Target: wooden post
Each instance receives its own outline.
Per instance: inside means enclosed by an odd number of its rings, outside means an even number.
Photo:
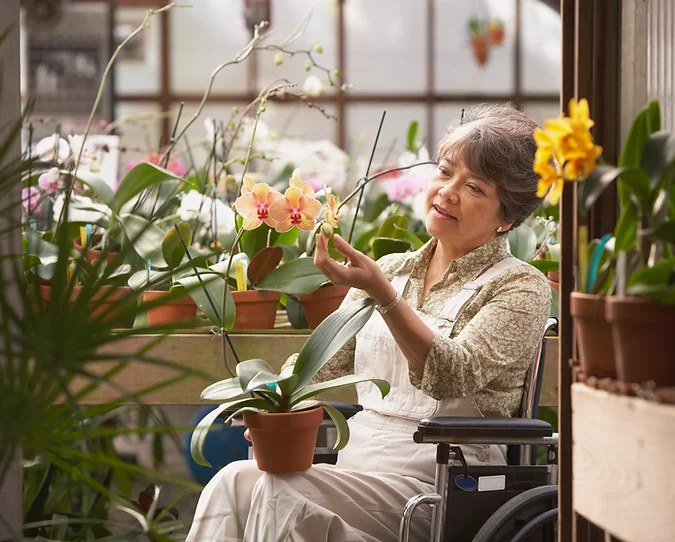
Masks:
[[[20,117],[21,106],[20,81],[19,0],[1,0],[0,5],[0,34],[10,25],[14,25],[11,32],[0,46],[0,67],[2,86],[0,90],[0,140],[6,137],[8,129],[14,126]],[[22,451],[18,450],[14,466],[4,480],[0,480],[0,542],[14,540],[21,535],[22,521],[22,465],[21,461]],[[21,219],[20,206],[15,205],[12,211],[5,211],[0,218],[0,231],[4,231],[14,225],[14,230],[0,237],[0,254],[19,254],[21,249],[20,228],[16,227]],[[0,208],[7,209],[20,198],[20,183],[17,182],[14,188],[1,198],[5,201],[0,202]],[[8,159],[12,160],[20,156],[20,141],[18,137],[9,153]],[[7,260],[3,262],[5,277],[12,276],[10,270],[14,262]],[[2,288],[16,290],[17,284],[5,283]],[[7,362],[0,357],[0,363]]]

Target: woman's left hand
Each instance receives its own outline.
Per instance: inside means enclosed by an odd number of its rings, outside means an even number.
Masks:
[[[316,249],[314,260],[316,266],[333,284],[354,287],[362,290],[379,303],[386,304],[396,295],[392,286],[375,261],[350,246],[348,242],[337,234],[332,237],[336,250],[347,258],[347,264],[338,263],[329,256],[327,248],[327,240],[319,233],[316,238]]]

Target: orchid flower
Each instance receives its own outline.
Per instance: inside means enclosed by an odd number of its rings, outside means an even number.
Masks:
[[[39,141],[34,150],[36,156],[43,162],[55,162],[61,164],[71,155],[71,149],[66,139],[62,138],[57,134],[54,134]]]
[[[59,169],[56,167],[51,167],[47,172],[40,175],[38,179],[38,186],[47,193],[55,192],[64,186],[63,180],[62,180]]]
[[[303,195],[313,198],[315,197],[315,192],[311,185],[305,181],[301,179],[299,169],[296,168],[293,172],[291,177],[289,181],[289,186],[294,186],[298,188],[302,191]]]
[[[330,194],[327,199],[327,204],[324,215],[324,221],[333,227],[334,229],[338,227],[338,222],[342,217],[337,198],[334,194]],[[323,191],[327,191],[326,187]]]
[[[247,193],[250,193],[255,185],[256,184],[254,180],[247,176],[244,176],[243,184],[241,190],[241,194],[243,195]]]
[[[35,212],[39,205],[41,196],[39,190],[33,186],[22,189],[22,206],[26,212]]]
[[[296,186],[290,186],[286,191],[283,197],[278,199],[270,206],[269,211],[270,216],[276,223],[275,228],[277,232],[282,233],[290,230],[295,226],[306,231],[312,231],[314,227],[316,218],[321,211],[322,206],[320,202],[314,198],[303,194],[302,190]]]
[[[274,203],[282,199],[282,195],[265,183],[255,183],[250,191],[241,195],[235,202],[235,207],[238,213],[244,218],[243,229],[248,230],[252,230],[264,223],[271,227],[275,227],[275,221],[271,214],[271,209]]]

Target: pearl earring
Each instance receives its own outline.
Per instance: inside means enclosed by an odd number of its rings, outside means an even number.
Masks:
[[[496,231],[499,233],[501,233],[502,232],[502,228],[503,227],[499,226]]]

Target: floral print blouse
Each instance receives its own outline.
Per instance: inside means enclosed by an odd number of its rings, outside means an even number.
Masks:
[[[551,308],[551,293],[549,285],[543,274],[530,265],[521,265],[506,270],[483,286],[460,313],[450,338],[435,333],[426,360],[423,375],[409,369],[410,383],[435,399],[472,396],[484,416],[513,416],[519,413],[526,377]],[[423,293],[426,271],[437,242],[433,238],[416,252],[393,254],[383,257],[377,262],[389,280],[400,274],[410,274],[410,279],[402,297],[416,310],[432,315],[439,314],[446,301],[458,293],[466,283],[472,281],[493,264],[509,256],[506,235],[500,235],[451,263],[440,281],[432,286],[425,299]],[[328,361],[315,378],[316,383],[353,373],[356,339],[352,339]],[[352,287],[342,304],[346,304],[367,296],[365,292]],[[294,363],[295,354],[286,363]]]

